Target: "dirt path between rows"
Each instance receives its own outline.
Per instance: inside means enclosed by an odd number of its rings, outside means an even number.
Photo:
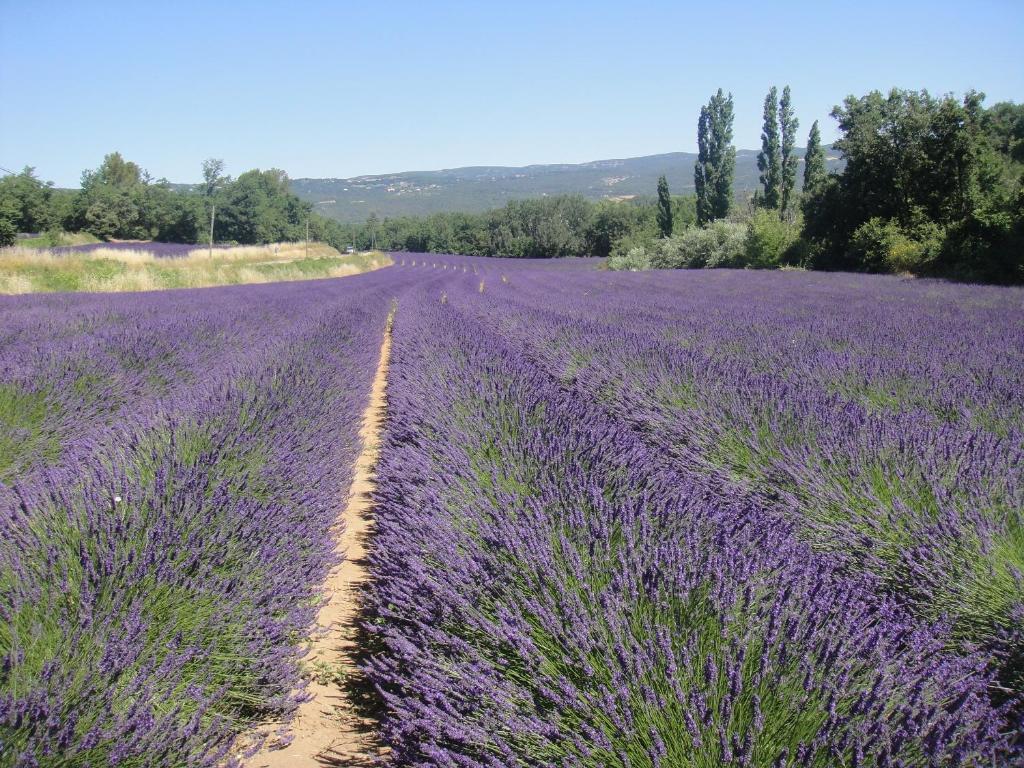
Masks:
[[[374,486],[373,473],[379,450],[381,428],[385,407],[386,377],[391,345],[391,321],[389,317],[378,365],[360,432],[363,449],[355,462],[355,471],[346,506],[336,523],[337,539],[336,550],[345,559],[329,575],[322,588],[328,601],[320,609],[310,651],[303,661],[315,672],[307,690],[312,698],[300,706],[286,733],[265,726],[264,733],[271,734],[263,748],[245,762],[246,768],[321,768],[325,766],[370,766],[383,752],[373,735],[373,722],[360,715],[339,682],[357,673],[353,657],[358,650],[356,640],[359,586],[367,579],[365,558],[367,537],[372,531],[369,495]],[[294,738],[281,748],[288,735]]]

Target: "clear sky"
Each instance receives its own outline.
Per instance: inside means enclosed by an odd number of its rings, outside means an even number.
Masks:
[[[233,175],[255,167],[282,167],[292,176],[333,177],[474,165],[573,162],[695,149],[698,109],[719,86],[732,91],[736,99],[735,142],[739,148],[758,148],[762,100],[769,85],[790,83],[803,137],[814,119],[821,120],[826,141],[835,136],[828,112],[845,96],[894,86],[960,93],[972,87],[987,92],[989,102],[1024,99],[1024,0],[784,2],[573,2],[325,2],[208,2],[145,0],[114,2],[0,0],[0,166],[16,170],[27,164],[62,186],[76,186],[82,169],[99,165],[104,154],[117,149],[159,178],[197,181],[203,158],[222,157]]]

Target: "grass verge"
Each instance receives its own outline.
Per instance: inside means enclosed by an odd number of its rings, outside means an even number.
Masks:
[[[346,255],[325,244],[282,243],[262,246],[244,246],[208,251],[200,246],[179,258],[160,258],[145,250],[144,244],[138,249],[99,249],[80,254],[73,253],[57,254],[44,250],[19,247],[0,250],[0,294],[79,291],[102,292],[120,292],[277,282],[338,277],[356,274],[389,265],[392,261],[385,253],[375,251]]]

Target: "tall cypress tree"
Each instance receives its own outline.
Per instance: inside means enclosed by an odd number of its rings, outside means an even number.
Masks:
[[[694,177],[696,198],[696,216],[698,225],[703,225],[711,220],[710,187],[709,181],[710,169],[710,112],[708,106],[704,105],[701,110],[698,122],[698,156],[695,166]]]
[[[792,193],[795,186],[796,172],[798,161],[794,154],[794,150],[796,133],[799,127],[799,121],[795,116],[791,101],[790,87],[786,85],[783,90],[780,107],[781,147],[781,179],[780,202],[780,217],[784,217],[788,209]]]
[[[695,167],[695,184],[697,195],[697,220],[701,225],[727,215],[732,201],[732,185],[735,169],[735,149],[732,144],[733,128],[733,99],[731,93],[727,98],[719,88],[716,95],[702,108],[698,124],[698,157]]]
[[[733,136],[734,104],[731,92],[726,99],[720,88],[714,101],[716,118],[713,124],[713,135],[718,154],[718,170],[715,187],[714,206],[714,218],[723,218],[728,215],[733,201],[733,193],[732,188],[735,170],[736,150],[732,143]]]
[[[777,88],[772,86],[765,98],[763,111],[762,148],[757,157],[757,165],[760,172],[760,182],[764,188],[759,202],[763,207],[774,210],[780,207],[780,168],[781,162],[777,98],[778,98]]]
[[[806,148],[803,184],[804,194],[812,194],[826,177],[825,153],[822,147],[818,122],[816,119],[811,127]]]
[[[673,227],[671,199],[667,180],[665,176],[661,175],[658,180],[657,189],[657,208],[656,217],[659,230],[662,237],[666,238],[671,236]]]

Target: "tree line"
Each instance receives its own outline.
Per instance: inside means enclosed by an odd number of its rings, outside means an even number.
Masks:
[[[202,163],[202,183],[185,187],[154,179],[139,166],[116,152],[107,155],[97,169],[83,171],[80,190],[61,190],[39,180],[31,167],[0,180],[0,244],[12,244],[18,233],[46,233],[51,245],[59,245],[63,232],[87,232],[103,240],[130,239],[199,243],[213,241],[246,244],[301,240],[307,235],[342,250],[346,248],[445,252],[487,256],[501,255],[530,258],[588,255],[609,256],[614,246],[627,238],[652,239],[666,227],[682,229],[695,223],[694,197],[668,197],[667,186],[662,200],[640,199],[626,202],[590,201],[578,195],[512,201],[502,208],[475,215],[457,212],[379,220],[374,214],[361,224],[344,224],[321,216],[289,190],[288,176],[281,170],[252,170],[234,179],[224,174],[224,162],[214,158]]]
[[[796,188],[800,162],[796,149],[799,126],[789,86],[768,90],[763,106],[759,188],[752,196],[739,200],[734,192],[733,97],[719,89],[701,109],[697,124],[698,154],[694,170],[695,195],[673,196],[663,175],[652,197],[623,201],[590,201],[578,195],[512,201],[501,208],[477,214],[454,212],[379,220],[375,214],[360,224],[344,224],[319,216],[289,190],[288,176],[280,170],[253,170],[231,180],[219,159],[203,163],[203,184],[182,188],[157,180],[115,151],[97,169],[84,172],[80,191],[58,190],[36,178],[32,169],[0,179],[0,244],[12,243],[17,232],[84,231],[105,239],[153,239],[178,242],[206,242],[212,218],[214,241],[246,244],[301,239],[306,235],[334,246],[530,258],[572,256],[609,256],[612,268],[733,266],[769,268],[790,265],[816,269],[911,273],[996,282],[1024,282],[1024,105],[1001,103],[985,108],[983,93],[935,97],[925,91],[900,90],[849,97],[831,111],[840,135],[832,148],[846,163],[841,170],[828,173],[818,120],[810,126],[803,159],[802,190]]]
[[[934,97],[926,91],[898,90],[849,98],[831,111],[841,135],[830,150],[845,159],[843,170],[828,173],[819,122],[815,119],[807,134],[800,191],[797,187],[801,161],[796,151],[799,127],[790,87],[771,88],[764,99],[759,188],[752,196],[739,200],[733,188],[736,154],[733,141],[734,97],[719,89],[702,109],[697,123],[698,155],[694,168],[695,196],[671,196],[665,176],[659,178],[653,199],[589,202],[578,195],[517,201],[481,214],[449,213],[339,225],[343,240],[362,247],[520,257],[610,256],[612,268],[633,269],[719,266],[769,268],[791,265],[813,269],[908,273],[997,282],[1024,282],[1024,105],[1003,102],[985,109],[982,94]]]
[[[332,236],[361,249],[373,247],[396,251],[451,253],[484,256],[505,256],[521,258],[549,258],[571,256],[609,256],[627,242],[654,240],[665,227],[683,230],[696,222],[695,196],[667,196],[667,192],[662,199],[640,198],[624,201],[590,201],[578,194],[510,201],[503,207],[480,213],[445,212],[431,215],[379,219],[372,214],[366,222],[355,224],[334,223]]]
[[[331,225],[312,214],[312,206],[291,193],[287,174],[277,169],[248,171],[234,179],[224,174],[224,162],[213,158],[203,163],[203,184],[186,187],[172,185],[164,179],[156,180],[135,163],[116,152],[107,155],[98,168],[83,171],[80,190],[61,190],[37,178],[32,167],[0,179],[0,245],[14,244],[18,233],[45,234],[51,245],[59,245],[64,232],[87,232],[103,240],[150,240],[191,243],[207,242],[212,234],[214,241],[247,244],[300,240],[305,237],[307,221],[317,235]]]
[[[731,187],[736,153],[732,144],[733,98],[719,90],[701,110],[698,126],[698,157],[695,167],[697,225],[707,228],[720,221],[713,233],[680,233],[677,242],[650,242],[633,249],[618,262],[624,269],[651,266],[778,266],[790,264],[819,269],[909,273],[998,282],[1024,282],[1024,105],[1001,103],[985,109],[983,94],[971,91],[960,100],[951,95],[936,97],[925,91],[892,89],[886,96],[876,90],[860,98],[851,96],[831,111],[841,135],[832,148],[846,161],[843,170],[828,174],[818,121],[813,122],[807,139],[801,200],[794,206],[798,161],[794,154],[797,122],[788,85],[780,94],[773,86],[764,100],[761,150],[757,158],[761,184],[746,210],[737,211]],[[720,242],[722,251],[705,254],[712,242]]]
[[[904,89],[849,98],[832,111],[841,135],[831,149],[846,161],[843,170],[829,173],[818,120],[810,126],[803,161],[801,192],[796,189],[801,164],[796,152],[799,126],[789,87],[770,89],[763,104],[762,146],[758,158],[761,185],[751,198],[738,201],[734,191],[733,97],[719,90],[702,109],[698,121],[698,156],[694,170],[695,197],[671,196],[665,177],[659,178],[655,199],[591,203],[577,197],[519,201],[482,214],[441,214],[347,225],[348,240],[398,250],[420,250],[523,257],[575,255],[611,256],[613,268],[716,266],[768,268],[789,265],[818,269],[908,273],[1000,282],[1024,282],[1024,106],[1004,102],[984,109],[982,94],[972,92],[960,99]]]

